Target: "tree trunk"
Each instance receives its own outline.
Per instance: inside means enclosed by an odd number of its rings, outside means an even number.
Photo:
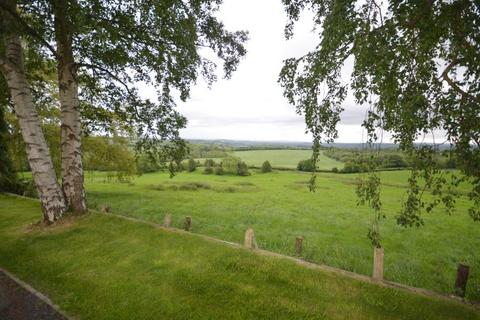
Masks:
[[[68,1],[59,0],[53,2],[53,6],[55,18],[55,33],[57,46],[58,62],[58,76],[59,92],[61,111],[61,162],[62,184],[67,206],[74,214],[82,214],[86,212],[85,194],[84,185],[84,174],[82,161],[81,142],[81,129],[78,90],[78,85],[76,77],[76,72],[77,68],[74,60],[72,48],[72,36],[67,15],[67,9]]]
[[[33,178],[37,188],[41,202],[45,222],[51,223],[58,219],[62,216],[66,209],[64,197],[57,181],[49,149],[42,131],[38,114],[33,102],[33,98],[26,78],[23,59],[23,50],[20,39],[16,34],[4,35],[5,58],[0,58],[0,68],[2,73],[6,80],[14,105],[15,111],[26,147],[26,151]],[[8,22],[7,14],[2,16],[2,20]]]

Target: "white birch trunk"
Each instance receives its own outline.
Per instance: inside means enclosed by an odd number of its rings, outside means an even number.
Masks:
[[[58,60],[58,76],[59,92],[61,111],[61,162],[62,184],[64,194],[69,210],[76,214],[83,214],[87,210],[85,201],[84,178],[84,174],[82,161],[81,140],[80,106],[78,94],[78,85],[76,77],[76,67],[74,60],[72,49],[72,40],[67,17],[66,2],[62,0],[54,3],[55,26]]]
[[[0,59],[0,68],[2,73],[6,80],[13,102],[15,111],[21,130],[23,139],[25,143],[28,160],[41,202],[45,222],[51,223],[60,218],[64,213],[66,209],[64,197],[62,192],[57,182],[54,168],[49,149],[42,131],[38,114],[33,102],[31,91],[26,78],[23,59],[23,50],[19,37],[15,35],[9,35],[4,37],[5,57]]]

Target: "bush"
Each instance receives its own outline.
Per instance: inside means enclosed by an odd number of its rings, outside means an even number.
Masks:
[[[240,176],[249,176],[250,174],[248,167],[245,162],[241,161],[240,160],[237,164],[237,174]]]
[[[333,167],[332,170],[333,173],[338,173],[339,171],[337,167]]]
[[[263,173],[273,172],[272,171],[272,167],[269,161],[267,160],[262,164],[261,171]]]
[[[216,167],[215,165],[214,173],[217,175],[222,175],[224,174],[224,170],[222,166],[223,165],[217,165]]]
[[[302,171],[313,172],[315,168],[315,164],[312,159],[308,159],[306,160],[302,160],[298,163],[297,168],[297,170]]]
[[[160,169],[159,165],[154,162],[149,156],[144,154],[141,154],[137,156],[136,161],[136,166],[137,172],[141,174],[146,173],[155,172],[159,170],[161,170]]]
[[[348,163],[345,163],[344,167],[342,170],[343,173],[354,173],[363,172],[363,170],[362,166],[356,163],[350,162],[346,162]]]
[[[189,159],[187,163],[187,170],[188,172],[192,172],[196,170],[197,164],[195,160],[193,159]]]
[[[221,173],[217,173],[218,167],[216,167],[216,169],[215,173],[218,174],[234,174],[242,176],[246,176],[250,175],[250,173],[248,169],[248,167],[245,162],[241,161],[239,158],[231,156],[230,156],[223,159],[220,165],[221,169]]]
[[[224,158],[221,163],[224,173],[231,174],[237,174],[238,172],[238,164],[240,161],[240,159],[236,157],[230,156],[225,158]]]
[[[212,159],[206,159],[204,163],[205,168],[204,173],[207,174],[212,174],[214,173],[214,169],[216,165],[215,161]]]
[[[205,168],[206,167],[211,166],[209,167],[214,167],[216,164],[214,160],[212,159],[206,159],[204,163]]]
[[[19,190],[23,196],[33,198],[38,198],[38,192],[35,184],[33,180],[25,179],[26,180],[21,180],[19,184],[20,184],[20,188]]]
[[[204,172],[206,174],[213,174],[214,172],[214,167],[210,166],[206,166],[208,167],[205,167]]]
[[[385,168],[404,168],[408,166],[408,163],[406,162],[401,154],[388,154],[383,157],[382,162],[382,167]]]

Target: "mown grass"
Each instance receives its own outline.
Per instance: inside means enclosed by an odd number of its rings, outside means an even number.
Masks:
[[[254,228],[260,248],[289,255],[294,255],[294,240],[297,235],[304,236],[304,259],[367,275],[371,274],[373,256],[371,244],[365,235],[372,220],[372,213],[367,207],[358,207],[354,187],[356,175],[332,174],[319,173],[316,193],[309,192],[306,185],[310,175],[298,172],[276,172],[267,174],[255,173],[248,177],[206,175],[199,172],[180,174],[171,180],[165,173],[146,174],[138,178],[131,185],[103,183],[101,174],[86,179],[89,207],[99,207],[103,204],[109,205],[114,212],[161,223],[165,213],[171,213],[176,227],[182,227],[184,216],[191,216],[193,220],[192,231],[239,243],[243,241],[244,232],[249,226]],[[457,212],[449,217],[441,206],[428,214],[424,214],[425,227],[406,229],[396,224],[395,217],[404,198],[407,172],[397,171],[380,173],[385,184],[382,188],[382,200],[387,218],[381,222],[382,243],[385,249],[385,279],[445,293],[452,293],[457,265],[461,262],[470,265],[471,269],[467,292],[467,298],[480,301],[480,274],[479,270],[480,225],[472,221],[467,213],[468,201],[463,195],[457,199]],[[181,185],[209,185],[208,189],[198,187],[183,191]]]
[[[280,168],[295,169],[299,161],[311,158],[312,154],[312,150],[251,150],[247,151],[235,151],[233,155],[240,158],[248,164],[246,165],[260,167],[264,161],[268,160],[274,168]],[[343,168],[343,163],[337,161],[326,156],[321,153],[319,158],[318,167],[319,170],[326,170],[330,171],[333,167],[337,167],[339,169]]]
[[[62,224],[47,228],[29,225],[40,217],[40,207],[38,201],[0,195],[0,265],[47,294],[69,314],[82,319],[436,319],[480,319],[479,313],[460,303],[421,296],[394,289],[386,288],[299,266],[287,260],[258,256],[246,250],[232,248],[190,235],[171,232],[109,216],[94,213],[84,217],[67,220]]]

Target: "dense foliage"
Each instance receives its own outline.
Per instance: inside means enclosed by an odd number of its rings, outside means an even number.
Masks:
[[[191,158],[192,159],[188,159],[186,167],[186,169],[188,172],[192,172],[196,170],[197,164],[195,160]]]
[[[8,144],[7,142],[10,138],[8,133],[7,122],[5,121],[4,112],[0,106],[0,191],[8,191],[10,192],[15,191],[17,183],[17,179],[11,159],[7,148]]]
[[[245,162],[241,161],[240,158],[229,156],[222,159],[221,163],[217,164],[214,160],[210,159],[205,160],[204,165],[205,165],[204,174],[211,174],[213,173],[217,175],[221,175],[226,174],[233,175],[246,176],[251,175]]]
[[[189,143],[188,145],[189,153],[188,153],[191,158],[223,158],[228,156],[233,149],[222,145],[212,144],[203,144]]]
[[[91,171],[106,171],[108,180],[115,179],[121,182],[127,182],[137,174],[137,166],[134,153],[130,144],[129,140],[123,137],[115,136],[111,138],[99,136],[87,137],[83,139],[83,160],[85,169]]]
[[[433,204],[444,203],[451,213],[453,199],[450,195],[450,187],[459,184],[455,177],[446,178],[444,174],[439,174],[432,160],[437,148],[427,144],[416,146],[415,141],[431,137],[435,142],[435,133],[441,130],[446,138],[441,143],[451,143],[451,151],[457,160],[457,165],[473,185],[469,196],[473,204],[469,212],[473,220],[480,221],[480,93],[480,4],[476,1],[463,0],[457,1],[345,1],[283,0],[289,20],[285,30],[287,38],[293,36],[293,27],[303,10],[311,10],[314,14],[314,21],[319,38],[316,48],[299,58],[287,59],[280,75],[280,81],[287,99],[297,108],[297,112],[305,116],[306,124],[314,139],[314,161],[318,156],[319,142],[330,142],[337,137],[337,126],[347,93],[351,89],[358,104],[368,104],[369,110],[363,125],[367,129],[369,142],[382,142],[383,131],[388,131],[400,148],[414,158],[406,202],[399,214],[398,222],[405,226],[422,224],[421,211],[431,205],[422,198],[420,176],[437,197]],[[375,175],[364,181],[367,186],[358,192],[362,197],[369,196],[373,210],[381,210],[381,203],[376,196],[379,186]],[[351,73],[350,87],[341,76],[345,71]],[[353,70],[346,70],[347,61],[353,61]],[[369,168],[373,170],[375,165],[369,163]]]
[[[204,173],[206,174],[210,174],[214,173],[214,169],[216,165],[215,161],[212,159],[206,159],[204,163],[204,168],[205,166]]]
[[[81,209],[84,203],[82,160],[80,156],[82,135],[78,128],[82,127],[85,135],[114,135],[118,133],[131,138],[142,161],[148,167],[179,169],[187,150],[185,142],[179,137],[179,130],[186,125],[186,120],[174,109],[177,99],[184,101],[189,97],[190,87],[202,76],[210,86],[217,78],[217,64],[223,66],[225,78],[229,78],[246,52],[244,43],[247,39],[246,31],[229,32],[216,16],[221,2],[216,0],[190,1],[153,1],[149,0],[116,2],[100,0],[90,1],[56,1],[37,0],[33,1],[11,0],[0,2],[1,14],[15,22],[0,31],[2,35],[15,34],[25,47],[26,75],[34,94],[34,103],[40,110],[45,104],[62,110],[61,125],[61,160],[63,193],[68,206],[74,203]],[[138,86],[154,86],[157,95],[149,100],[139,93]],[[53,174],[49,173],[49,181],[55,181]],[[0,56],[4,53],[0,45]],[[41,115],[41,122],[46,118]]]
[[[249,171],[248,167],[246,163],[242,161],[239,161],[237,164],[237,175],[242,176],[248,176],[252,174]]]
[[[261,167],[261,172],[264,173],[272,172],[272,167],[269,161],[267,160],[264,162],[263,163]]]
[[[310,159],[306,159],[306,160],[300,160],[297,166],[297,170],[302,171],[310,172],[314,172],[316,168],[316,164],[314,160]]]

